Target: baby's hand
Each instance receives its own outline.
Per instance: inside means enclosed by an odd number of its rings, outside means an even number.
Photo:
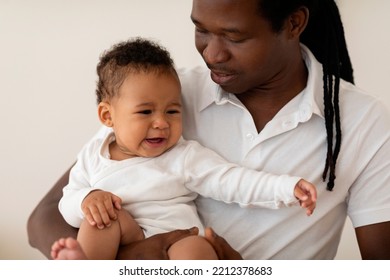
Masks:
[[[294,190],[294,194],[295,196],[299,201],[302,208],[306,208],[306,213],[309,217],[313,213],[316,206],[317,194],[316,187],[312,184],[308,182],[303,179],[301,179],[296,185]]]
[[[117,196],[109,192],[104,191],[100,190],[95,190],[88,194],[84,199],[82,203],[82,210],[87,220],[92,226],[96,226],[100,229],[111,226],[111,220],[117,220],[117,215],[116,210],[121,210],[121,199]]]

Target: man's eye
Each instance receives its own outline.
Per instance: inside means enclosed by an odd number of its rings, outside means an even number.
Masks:
[[[196,33],[205,34],[207,33],[207,30],[202,29],[198,28],[195,28],[195,31]]]
[[[233,43],[238,44],[245,42],[245,39],[240,39],[238,40],[234,39],[229,40]]]
[[[239,38],[229,37],[231,38],[227,38],[230,42],[238,44],[241,43],[245,42],[247,40],[244,38]]]

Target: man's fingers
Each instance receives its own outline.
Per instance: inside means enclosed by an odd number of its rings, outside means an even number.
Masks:
[[[173,243],[175,243],[180,240],[186,237],[194,235],[198,235],[199,230],[198,229],[197,227],[193,227],[193,228],[181,230],[177,230],[167,233],[162,234],[164,235],[165,244],[170,247]]]
[[[169,259],[168,254],[169,247],[176,242],[186,237],[198,234],[198,230],[195,226],[194,228],[183,230],[177,230],[170,232],[158,234],[152,236],[146,239],[130,243],[130,244],[121,247],[118,253],[118,259],[125,259],[154,260],[159,259],[164,260]]]
[[[230,246],[226,240],[215,233],[212,228],[206,228],[205,231],[205,237],[208,242],[212,245],[217,254],[219,259],[224,260],[242,260],[242,256]]]

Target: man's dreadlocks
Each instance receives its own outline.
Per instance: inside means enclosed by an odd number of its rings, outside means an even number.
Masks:
[[[324,107],[325,125],[327,133],[327,152],[325,166],[323,173],[323,180],[325,181],[329,173],[327,189],[331,191],[333,189],[336,176],[335,171],[337,159],[340,151],[341,146],[342,134],[340,122],[339,97],[339,86],[341,78],[354,84],[353,71],[346,44],[343,27],[337,5],[333,0],[259,0],[259,8],[262,15],[270,21],[275,32],[279,32],[282,28],[285,20],[288,16],[302,6],[306,6],[309,10],[309,19],[308,24],[300,39],[302,43],[308,47],[323,66],[324,98]]]

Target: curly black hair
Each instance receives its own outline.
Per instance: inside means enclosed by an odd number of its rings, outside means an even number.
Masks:
[[[97,103],[110,99],[118,94],[120,87],[129,73],[152,72],[177,75],[174,64],[169,52],[163,47],[157,43],[140,37],[136,37],[116,44],[102,54],[99,62],[97,66],[97,73],[98,77],[96,93]]]

